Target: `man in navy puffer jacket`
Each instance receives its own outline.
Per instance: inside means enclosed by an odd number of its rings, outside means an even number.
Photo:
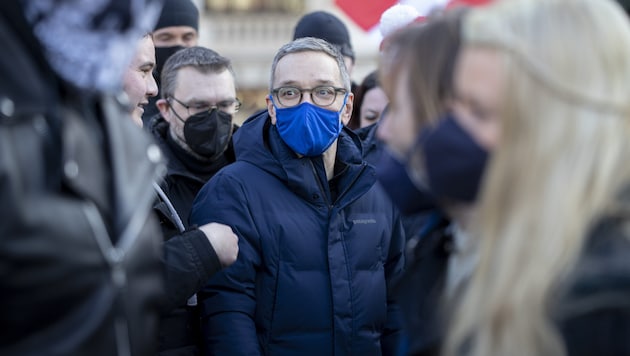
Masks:
[[[258,113],[244,123],[233,138],[237,161],[223,169],[202,188],[193,205],[190,222],[200,225],[210,221],[231,225],[239,237],[240,254],[233,265],[213,277],[200,294],[205,342],[208,354],[225,355],[389,355],[397,353],[400,345],[401,325],[397,307],[391,300],[388,287],[402,272],[404,237],[399,218],[389,200],[375,182],[374,169],[363,161],[358,137],[342,126],[350,119],[353,95],[350,91],[350,81],[341,54],[324,40],[303,37],[283,46],[276,55],[272,66],[271,93],[267,100],[268,110]]]

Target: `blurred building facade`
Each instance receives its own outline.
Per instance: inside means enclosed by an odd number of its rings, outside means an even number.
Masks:
[[[352,21],[345,13],[335,6],[334,0],[195,0],[201,14],[200,35],[200,45],[208,47],[231,59],[237,76],[238,94],[244,105],[235,120],[241,122],[258,109],[265,108],[265,96],[268,92],[271,65],[275,52],[284,44],[291,41],[295,25],[303,14],[317,10],[327,11],[339,17],[349,29],[352,43],[356,56],[356,62],[352,77],[354,81],[359,82],[378,65],[378,49],[381,37],[378,31],[365,32]]]

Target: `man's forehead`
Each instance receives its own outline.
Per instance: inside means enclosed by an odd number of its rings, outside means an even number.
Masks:
[[[155,51],[152,38],[149,36],[145,36],[139,41],[135,57],[134,56],[134,61],[137,65],[141,66],[150,65],[155,65]]]
[[[177,75],[177,81],[174,94],[178,95],[194,97],[200,99],[210,96],[217,97],[221,100],[231,99],[235,97],[236,92],[234,79],[230,71],[226,69],[220,72],[203,72],[193,66],[187,66],[179,69]]]
[[[285,85],[293,85],[297,86],[310,85],[341,85],[341,77],[337,60],[322,52],[299,52],[288,54],[279,60],[274,75],[274,83],[276,86]]]

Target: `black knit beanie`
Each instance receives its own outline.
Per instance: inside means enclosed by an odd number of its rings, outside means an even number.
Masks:
[[[304,15],[298,22],[295,28],[293,39],[308,37],[313,37],[325,40],[338,48],[343,55],[355,59],[355,55],[352,47],[348,30],[344,23],[332,14],[322,11],[316,11]]]
[[[155,30],[167,27],[178,26],[188,26],[193,28],[198,31],[199,21],[199,12],[195,4],[190,0],[165,0],[163,8],[159,19],[154,29]]]

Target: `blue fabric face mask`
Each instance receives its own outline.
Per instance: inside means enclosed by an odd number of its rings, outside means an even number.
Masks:
[[[304,102],[296,106],[288,108],[278,108],[272,100],[276,113],[276,125],[279,135],[288,146],[295,152],[301,155],[311,157],[320,155],[328,149],[339,135],[343,126],[339,116],[345,107],[348,94],[344,98],[343,105],[339,111],[332,111],[307,102]]]

